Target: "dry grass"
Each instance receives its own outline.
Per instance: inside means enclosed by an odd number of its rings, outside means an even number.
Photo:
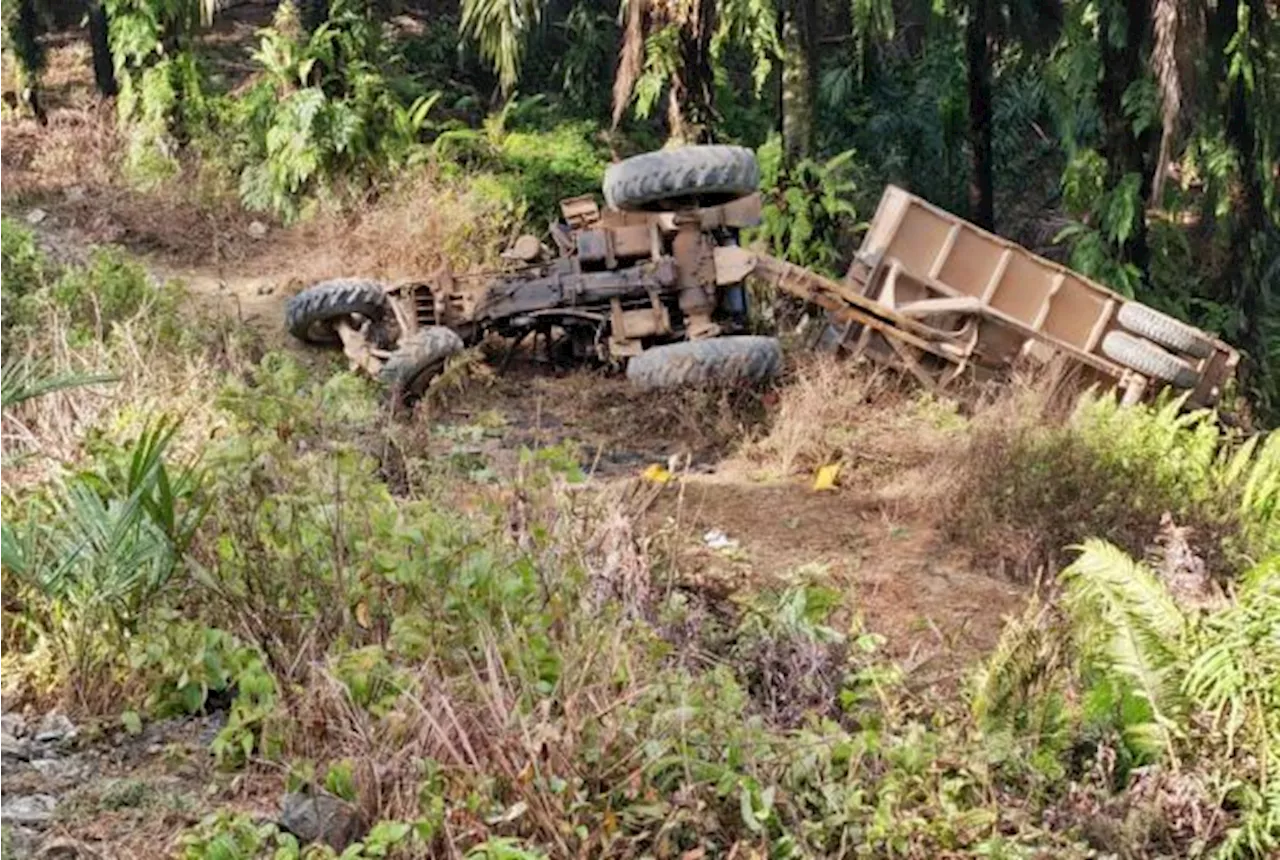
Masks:
[[[42,371],[52,376],[112,373],[116,381],[58,391],[6,409],[3,417],[4,489],[12,489],[45,479],[62,463],[75,462],[89,438],[100,437],[117,440],[136,435],[150,416],[169,414],[184,420],[186,443],[180,440],[179,447],[191,448],[198,438],[213,434],[218,426],[212,395],[226,373],[248,365],[259,356],[258,343],[247,330],[234,328],[222,319],[210,319],[192,323],[192,331],[200,331],[200,340],[181,350],[155,330],[149,317],[150,309],[144,306],[133,318],[114,325],[109,339],[74,344],[65,318],[58,314],[48,317],[38,339],[24,345],[28,360],[43,361]]]
[[[780,389],[772,423],[767,434],[745,446],[743,453],[747,459],[777,477],[787,477],[799,473],[810,473],[821,465],[856,457],[855,445],[869,405],[881,399],[892,383],[887,375],[868,365],[856,365],[827,356],[816,356],[801,363],[791,375],[790,384]]]
[[[958,403],[924,394],[901,374],[868,362],[852,362],[821,355],[800,358],[788,384],[780,390],[768,432],[744,446],[742,456],[763,479],[785,479],[800,475],[812,477],[819,467],[839,463],[842,483],[878,493],[887,501],[909,501],[914,495],[923,504],[936,497],[939,489],[936,473],[965,424]]]

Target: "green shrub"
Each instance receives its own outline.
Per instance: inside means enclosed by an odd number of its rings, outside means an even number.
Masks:
[[[87,266],[67,268],[50,289],[49,296],[54,308],[66,314],[74,336],[82,341],[90,338],[105,339],[114,324],[145,315],[149,326],[163,338],[176,337],[179,325],[178,312],[183,293],[177,283],[155,283],[144,266],[117,248],[102,248],[94,251]]]
[[[1277,490],[1280,472],[1280,445],[1274,437],[1245,439],[1221,426],[1209,410],[1182,412],[1182,401],[1167,399],[1158,405],[1123,408],[1111,395],[1087,400],[1067,424],[1060,426],[1018,420],[1010,424],[977,427],[961,466],[964,502],[950,528],[955,538],[973,542],[991,558],[1013,565],[1020,575],[1058,567],[1063,548],[1096,535],[1140,556],[1155,544],[1167,514],[1175,525],[1191,528],[1193,544],[1215,572],[1238,570],[1280,547]]]
[[[424,154],[417,142],[438,94],[406,101],[400,93],[407,88],[399,77],[403,59],[387,45],[380,21],[366,3],[355,0],[334,0],[328,22],[308,34],[280,27],[264,30],[255,57],[265,74],[241,100],[232,120],[240,138],[240,197],[248,209],[275,213],[286,220],[299,218],[309,200],[341,179],[362,184],[388,175]]]
[[[158,718],[201,712],[213,696],[223,705],[233,691],[245,692],[246,682],[258,662],[255,653],[227,631],[184,617],[174,609],[163,606],[154,613],[156,617],[141,636],[135,637],[130,650],[129,662],[131,670],[147,682],[147,692],[140,709],[148,716]]]
[[[546,110],[539,99],[509,102],[503,110],[488,117],[482,129],[455,128],[442,132],[432,145],[433,156],[445,176],[464,179],[485,197],[501,204],[515,221],[532,220],[538,230],[548,221],[560,218],[559,200],[586,194],[598,194],[606,163],[605,154],[598,140],[598,127],[590,121],[559,121],[554,112]]]
[[[1171,800],[1158,794],[1131,800],[1155,818],[1147,826],[1118,828],[1115,844],[1097,846],[1121,853],[1138,854],[1149,834],[1218,858],[1269,857],[1280,845],[1280,801],[1269,775],[1280,762],[1280,698],[1274,680],[1280,670],[1280,644],[1275,635],[1280,614],[1280,556],[1271,556],[1244,575],[1233,595],[1206,612],[1189,608],[1151,571],[1106,542],[1090,540],[1061,575],[1062,615],[1052,615],[1037,606],[1006,628],[1000,645],[981,671],[973,700],[975,717],[987,735],[1007,743],[1012,734],[1025,739],[1022,746],[1062,760],[1065,772],[1082,750],[1106,751],[1109,762],[1105,792],[1122,790],[1143,779],[1136,767],[1162,764],[1181,774],[1188,793],[1179,802],[1219,821],[1179,833]],[[1047,734],[1028,731],[1028,712],[1045,708],[1045,690],[1055,690],[1053,730]],[[1220,796],[1190,788],[1207,785],[1225,786]]]
[[[201,4],[186,2],[147,2],[143,0],[105,0],[104,5],[109,21],[109,39],[120,93],[116,103],[118,121],[128,137],[123,168],[125,175],[147,188],[154,188],[179,172],[178,148],[200,125],[206,113],[204,76],[190,48],[190,37],[199,24]]]
[[[513,197],[526,205],[530,214],[543,220],[558,219],[560,199],[599,192],[605,161],[599,146],[594,140],[598,130],[593,122],[565,122],[546,130],[516,130],[504,134],[500,147],[502,166],[501,181]]]
[[[51,275],[51,268],[43,252],[37,248],[34,233],[22,224],[5,217],[0,224],[0,317],[3,321],[3,348],[5,357],[16,351],[11,332],[18,332],[32,325],[37,317],[32,297],[45,288]]]
[[[775,136],[758,150],[761,169],[761,187],[765,195],[761,226],[748,233],[748,237],[764,242],[769,252],[793,263],[837,276],[844,274],[838,270],[847,250],[840,246],[854,226],[856,212],[853,201],[858,188],[852,176],[854,151],[847,151],[823,162],[806,159],[791,165],[784,165],[781,140]]]

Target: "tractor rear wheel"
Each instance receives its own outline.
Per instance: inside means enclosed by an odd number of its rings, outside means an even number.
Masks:
[[[411,335],[403,339],[384,364],[379,373],[380,380],[402,396],[417,397],[423,393],[432,379],[443,370],[446,360],[464,349],[464,344],[461,337],[451,329],[443,326],[428,326],[419,329]]]
[[[754,152],[741,146],[704,145],[651,152],[629,158],[606,168],[603,184],[604,198],[610,207],[625,211],[667,211],[723,204],[757,191],[760,180],[759,167]]]
[[[689,386],[725,385],[755,385],[777,376],[782,366],[782,354],[777,338],[757,336],[726,336],[653,347],[630,359],[627,368],[627,378],[639,388],[647,390],[668,389]]]

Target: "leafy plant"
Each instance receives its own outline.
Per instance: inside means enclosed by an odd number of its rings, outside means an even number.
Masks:
[[[847,151],[823,162],[806,159],[789,166],[784,166],[780,139],[774,137],[759,150],[762,188],[767,189],[760,227],[751,236],[764,242],[772,253],[794,263],[831,274],[840,274],[837,269],[843,255],[841,245],[854,225],[857,213],[852,201],[858,187],[853,177],[854,151]]]
[[[3,328],[3,350],[6,357],[17,350],[12,349],[15,341],[10,332],[32,325],[36,314],[33,298],[48,284],[52,276],[47,260],[36,244],[34,233],[25,225],[4,217],[0,231],[0,300],[3,306],[0,312]]]
[[[272,717],[276,714],[278,690],[275,680],[259,658],[253,657],[234,676],[236,696],[228,713],[227,721],[212,741],[210,748],[219,766],[231,768],[243,766],[255,752],[270,757],[278,751],[278,739],[273,733]]]
[[[422,157],[417,141],[439,94],[421,95],[407,102],[400,96],[406,85],[398,76],[402,58],[390,48],[370,7],[358,0],[334,0],[328,20],[309,33],[289,33],[278,28],[263,30],[255,59],[266,73],[239,108],[235,123],[240,130],[244,164],[240,178],[241,198],[248,209],[274,212],[289,221],[301,216],[303,203],[338,179],[375,180]]]
[[[172,473],[165,457],[179,424],[163,418],[146,428],[130,450],[127,469],[121,475],[82,473],[43,494],[32,497],[15,517],[6,517],[2,527],[3,567],[30,600],[27,617],[54,649],[61,670],[84,706],[101,706],[96,697],[113,682],[127,655],[130,641],[154,610],[158,597],[176,573],[208,508],[196,498],[204,477],[193,463]]]
[[[75,337],[80,340],[105,340],[114,325],[147,312],[152,327],[162,337],[173,337],[177,334],[178,306],[183,296],[182,288],[176,283],[156,282],[148,271],[137,261],[118,249],[107,248],[95,250],[86,267],[67,267],[49,290],[48,299],[57,312],[65,314],[72,326]]]

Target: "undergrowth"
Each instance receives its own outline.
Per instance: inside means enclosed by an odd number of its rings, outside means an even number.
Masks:
[[[1224,427],[1209,410],[1183,411],[1183,401],[1169,398],[1152,406],[1124,408],[1110,395],[1086,399],[1066,424],[1045,423],[993,410],[986,421],[979,419],[960,459],[962,500],[950,530],[953,537],[974,544],[987,558],[1010,567],[1011,574],[1025,576],[1061,568],[1063,548],[1090,537],[1105,538],[1135,555],[1152,545],[1166,520],[1192,531],[1194,544],[1212,569],[1225,576],[1239,571],[1280,548],[1280,438],[1274,434],[1245,437]]]
[[[123,361],[144,321],[175,314],[172,331],[152,325],[156,359],[189,354],[184,399],[111,401],[72,422],[78,446],[61,466],[6,484],[3,561],[5,702],[61,703],[135,730],[173,714],[226,713],[207,754],[219,769],[350,801],[366,826],[342,856],[941,856],[1266,856],[1276,845],[1275,751],[1276,441],[1235,439],[1202,414],[1180,416],[1174,404],[1128,411],[1096,399],[1062,427],[997,427],[830,363],[777,395],[792,408],[756,444],[756,456],[792,475],[835,460],[873,471],[878,457],[939,457],[970,440],[966,528],[1030,534],[1043,542],[1076,540],[1069,527],[1129,538],[1146,551],[1164,513],[1213,537],[1216,555],[1199,583],[1204,603],[1186,603],[1167,566],[1145,566],[1110,546],[1091,542],[1025,617],[1011,622],[999,647],[962,695],[939,702],[881,654],[882,640],[860,624],[858,599],[814,567],[777,577],[774,587],[718,598],[683,581],[640,520],[653,492],[680,493],[678,484],[604,489],[585,481],[582,460],[567,445],[523,450],[513,475],[471,486],[458,471],[420,463],[371,384],[348,372],[327,376],[285,354],[187,353],[188,323],[126,259],[104,254],[87,267],[61,272],[24,241],[13,241],[13,276],[35,279],[17,294],[32,310],[11,347],[32,354],[56,334],[70,364],[115,369],[132,386],[146,363]],[[186,858],[333,857],[253,815],[225,807],[179,835],[173,849]],[[1096,503],[1084,523],[1045,519],[1071,491]],[[1123,481],[1142,518],[1103,520]],[[34,425],[38,397],[3,417]],[[1067,445],[1092,450],[1093,460],[1065,459]],[[908,448],[897,438],[919,431],[926,441]],[[800,432],[803,419],[842,424]],[[895,441],[873,449],[874,429]]]

